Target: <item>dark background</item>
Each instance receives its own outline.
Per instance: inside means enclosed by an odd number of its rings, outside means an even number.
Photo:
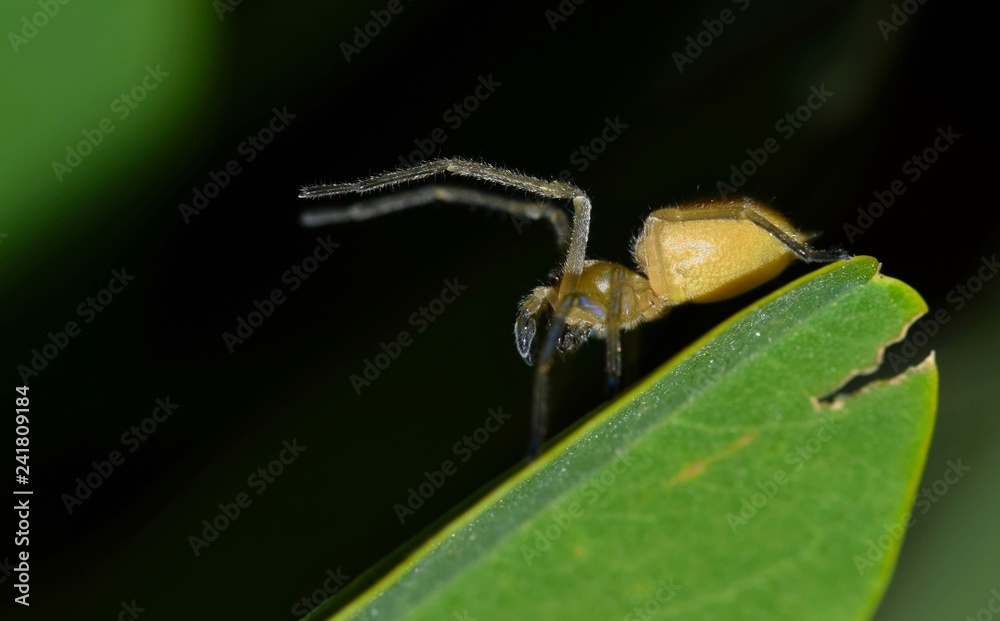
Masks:
[[[618,3],[587,0],[553,28],[545,14],[559,3],[402,2],[402,10],[348,63],[341,49],[384,3],[248,2],[221,13],[210,3],[66,5],[28,43],[5,50],[6,114],[0,249],[4,359],[11,401],[32,354],[73,319],[83,328],[31,383],[31,608],[17,613],[38,618],[112,618],[134,599],[142,618],[295,618],[294,604],[322,586],[327,570],[356,577],[522,458],[533,377],[514,349],[511,329],[519,300],[561,261],[544,223],[518,229],[509,217],[452,206],[435,206],[370,222],[313,231],[298,227],[298,186],[319,181],[343,181],[394,168],[438,127],[448,136],[433,154],[477,158],[546,178],[567,171],[595,202],[589,256],[630,263],[630,241],[651,208],[718,195],[717,184],[771,136],[781,145],[739,191],[774,205],[802,228],[824,232],[817,242],[879,257],[885,273],[905,280],[951,317],[923,350],[936,349],[941,370],[941,409],[925,479],[933,483],[955,458],[973,468],[909,533],[879,620],[974,616],[1000,584],[995,523],[997,496],[995,353],[1000,289],[990,282],[960,310],[946,297],[997,250],[992,119],[980,114],[993,67],[978,8],[928,2],[886,39],[877,22],[891,19],[892,3],[772,2]],[[760,289],[725,304],[682,309],[626,338],[626,385],[644,376],[712,326],[765,293]],[[110,102],[159,62],[171,74],[61,182],[50,166],[109,110]],[[600,346],[592,344],[556,372],[554,428],[567,426],[604,401]],[[452,447],[498,407],[513,417],[401,526],[392,508],[453,454]],[[253,503],[196,558],[187,539],[243,491]],[[287,300],[231,354],[222,337],[277,287]],[[349,379],[404,329],[414,341],[358,396]],[[861,235],[850,241],[844,227],[897,178],[908,190]],[[242,171],[187,224],[178,207],[235,158]],[[123,268],[136,279],[87,325],[75,309]],[[116,449],[125,461],[70,514],[62,498]],[[180,407],[132,453],[119,437],[167,397]],[[294,439],[307,449],[259,495],[246,479]],[[962,137],[915,182],[900,169],[948,127]],[[281,274],[311,254],[320,234],[341,246],[294,292]],[[439,295],[446,278],[469,287],[421,334],[407,318]],[[822,85],[835,94],[787,141],[774,126]],[[736,19],[680,73],[673,58],[727,8]],[[442,115],[490,76],[501,85],[456,129]],[[239,145],[269,123],[275,107],[295,116],[250,163]],[[599,136],[609,117],[628,126],[584,171],[572,153]],[[40,5],[17,1],[4,10],[7,29],[16,33]],[[809,271],[796,263],[781,283]],[[0,559],[17,551],[6,534]],[[14,578],[0,571],[5,594]]]

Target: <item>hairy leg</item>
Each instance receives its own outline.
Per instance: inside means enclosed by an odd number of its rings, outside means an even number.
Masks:
[[[435,202],[470,205],[508,213],[513,217],[529,220],[548,220],[553,227],[559,248],[565,250],[570,240],[570,226],[565,211],[552,203],[508,198],[477,189],[439,185],[429,185],[382,196],[370,198],[348,206],[311,209],[302,213],[299,220],[303,226],[314,227],[367,220]]]

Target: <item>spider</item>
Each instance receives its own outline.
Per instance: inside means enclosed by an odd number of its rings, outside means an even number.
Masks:
[[[736,296],[774,278],[796,258],[808,263],[850,259],[851,254],[838,250],[817,250],[806,242],[813,236],[796,230],[787,220],[772,209],[749,198],[711,200],[655,210],[647,216],[631,250],[639,271],[614,262],[587,259],[585,255],[591,219],[591,201],[583,190],[565,181],[541,179],[472,160],[441,158],[353,182],[303,186],[298,197],[315,199],[387,189],[445,173],[497,184],[536,196],[543,200],[510,199],[477,189],[430,185],[373,198],[345,207],[305,211],[300,222],[309,227],[365,220],[433,202],[457,203],[492,209],[530,220],[549,220],[566,258],[553,285],[535,287],[521,302],[513,331],[518,352],[527,364],[536,366],[527,459],[537,458],[547,432],[549,375],[557,353],[571,353],[593,336],[606,339],[605,365],[610,387],[616,386],[621,374],[621,332],[665,316],[672,307],[685,303],[708,303]],[[544,313],[550,313],[548,330],[536,353],[536,333]],[[571,201],[574,219],[571,228],[566,213],[551,201]]]

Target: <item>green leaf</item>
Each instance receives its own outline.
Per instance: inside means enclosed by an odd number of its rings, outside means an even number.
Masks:
[[[445,527],[404,562],[340,612],[336,619],[406,620],[499,619],[870,619],[891,575],[930,440],[936,406],[937,374],[933,357],[891,379],[871,382],[855,393],[824,400],[857,373],[876,369],[886,344],[899,339],[927,306],[917,293],[902,282],[880,275],[874,258],[862,257],[822,268],[744,310],[685,351],[636,388],[561,439],[540,460],[519,471]],[[312,615],[317,620],[341,604],[331,600]]]

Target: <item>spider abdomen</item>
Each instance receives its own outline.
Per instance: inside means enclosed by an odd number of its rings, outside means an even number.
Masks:
[[[764,219],[774,228],[794,239],[800,239],[801,235],[781,216],[772,210],[752,201],[738,200],[694,204],[683,208],[664,208],[650,214],[636,243],[634,252],[637,263],[646,273],[653,290],[671,306],[686,303],[709,303],[729,298],[754,288],[774,278],[796,258],[785,244],[750,218]]]

